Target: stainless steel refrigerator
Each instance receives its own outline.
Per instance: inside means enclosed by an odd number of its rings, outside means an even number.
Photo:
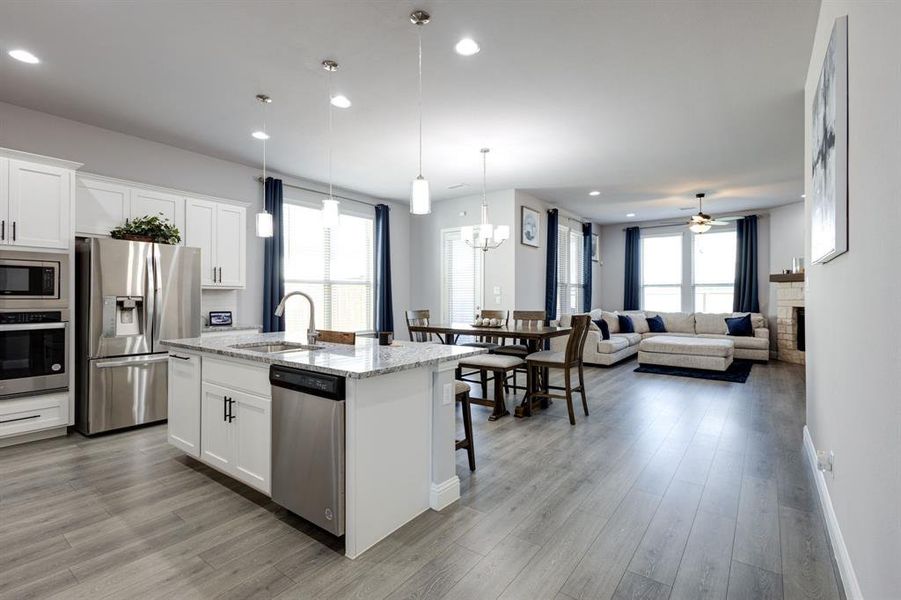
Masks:
[[[160,340],[200,336],[201,249],[141,242],[79,237],[76,241],[76,352],[76,430],[88,435],[167,419],[167,352],[160,344]]]

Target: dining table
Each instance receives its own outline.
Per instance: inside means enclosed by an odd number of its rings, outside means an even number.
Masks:
[[[499,338],[525,344],[530,353],[543,350],[546,342],[552,338],[569,335],[572,328],[568,327],[545,325],[524,325],[510,324],[499,326],[487,326],[464,323],[435,324],[431,323],[427,325],[408,325],[411,333],[425,333],[433,335],[444,344],[456,344],[460,337],[465,336],[480,338]],[[518,417],[531,416],[533,405],[527,392],[521,404],[515,408],[514,414]],[[492,406],[499,409],[494,403],[485,399],[471,398],[474,403]],[[541,379],[548,382],[546,368]],[[541,400],[541,407],[549,401]]]

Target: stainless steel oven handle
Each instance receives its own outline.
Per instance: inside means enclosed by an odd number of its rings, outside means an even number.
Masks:
[[[61,329],[65,329],[69,323],[65,322],[52,322],[50,323],[40,323],[18,324],[6,324],[0,325],[0,331],[38,330]]]
[[[111,360],[100,362],[96,362],[95,365],[98,368],[104,368],[127,367],[140,366],[159,363],[168,361],[168,355],[164,354],[159,355],[155,355],[149,358],[137,357],[132,358]]]

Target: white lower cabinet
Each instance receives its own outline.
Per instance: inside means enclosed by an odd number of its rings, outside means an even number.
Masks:
[[[57,427],[65,427],[68,423],[68,392],[62,392],[0,401],[0,439]]]
[[[229,361],[207,355],[195,355],[172,350],[169,356],[169,396],[168,439],[169,443],[230,476],[268,495],[271,489],[271,399],[269,395],[268,368],[237,361]]]
[[[200,404],[201,382],[201,361],[200,356],[177,353],[170,353],[168,364],[168,442],[196,458],[200,456],[201,425],[200,420],[201,408]]]

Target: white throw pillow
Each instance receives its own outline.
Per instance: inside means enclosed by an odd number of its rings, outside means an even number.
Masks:
[[[647,323],[647,315],[642,311],[623,311],[621,315],[629,316],[632,320],[634,332],[640,334],[648,332],[650,329]]]
[[[618,316],[618,313],[614,311],[615,312],[602,311],[602,318],[607,322],[609,331],[611,334],[620,332]]]

